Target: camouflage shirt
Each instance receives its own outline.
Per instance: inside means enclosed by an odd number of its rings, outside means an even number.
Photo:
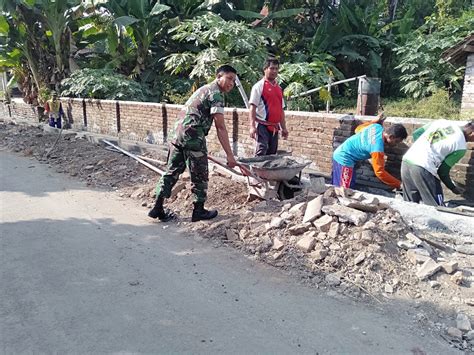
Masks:
[[[171,142],[176,145],[192,150],[207,151],[205,136],[207,136],[213,121],[212,114],[224,113],[224,101],[223,96],[216,81],[199,88],[187,101],[184,108],[180,113],[174,129],[174,135]]]

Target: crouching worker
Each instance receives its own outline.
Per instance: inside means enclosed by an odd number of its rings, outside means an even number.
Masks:
[[[62,128],[62,117],[64,116],[64,112],[60,101],[56,92],[52,91],[52,98],[46,102],[45,107],[45,113],[48,114],[49,118],[49,126],[53,127]]]
[[[439,120],[428,124],[418,129],[413,133],[414,143],[403,157],[401,171],[404,197],[405,201],[422,202],[427,205],[438,206],[444,206],[444,197],[440,179],[454,194],[461,194],[462,192],[450,178],[450,170],[466,153],[467,146],[466,142],[474,142],[474,121],[471,121],[467,124],[461,127],[452,121],[443,120]]]
[[[206,137],[214,121],[218,138],[226,154],[228,167],[233,167],[237,164],[232,152],[224,119],[224,103],[223,94],[231,91],[234,86],[236,75],[236,70],[227,64],[217,68],[216,79],[211,83],[203,86],[193,93],[186,103],[175,126],[174,136],[169,147],[167,168],[166,172],[159,181],[156,188],[156,202],[154,207],[149,211],[148,216],[165,222],[177,217],[172,211],[164,208],[164,200],[170,197],[172,189],[187,166],[189,170],[194,198],[194,209],[192,215],[192,221],[206,220],[214,218],[219,214],[216,210],[207,211],[204,207],[207,195],[208,181],[208,163]]]
[[[393,146],[402,142],[407,136],[407,132],[404,126],[400,124],[395,124],[385,129],[382,125],[384,117],[380,115],[377,121],[371,122],[361,125],[356,128],[356,134],[349,138],[337,148],[333,154],[332,184],[336,186],[341,186],[345,188],[354,188],[356,179],[355,172],[355,162],[371,159],[371,163],[375,174],[381,181],[392,188],[400,188],[401,182],[390,174],[385,169],[385,162],[384,145]]]

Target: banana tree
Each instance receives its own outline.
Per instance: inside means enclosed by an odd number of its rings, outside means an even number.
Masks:
[[[42,21],[45,25],[47,29],[46,34],[51,38],[54,49],[55,59],[54,83],[57,87],[61,80],[68,76],[69,72],[69,68],[70,40],[71,34],[70,23],[82,15],[83,8],[81,4],[81,0],[35,0],[35,8],[41,13]]]
[[[119,28],[130,32],[130,35],[136,47],[136,62],[132,74],[140,74],[145,68],[146,61],[149,56],[149,51],[151,43],[162,35],[166,28],[162,23],[164,18],[161,15],[168,11],[170,7],[164,4],[150,0],[137,0],[133,1],[119,0],[111,0],[102,5],[115,17],[114,24]]]

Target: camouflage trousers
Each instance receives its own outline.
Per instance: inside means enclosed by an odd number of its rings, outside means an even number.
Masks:
[[[158,182],[156,188],[156,197],[170,198],[172,189],[178,180],[180,175],[185,171],[186,167],[189,169],[192,186],[192,192],[194,196],[194,202],[205,202],[207,197],[208,179],[208,164],[207,151],[194,151],[178,146],[171,144],[168,152],[167,169],[165,173]]]

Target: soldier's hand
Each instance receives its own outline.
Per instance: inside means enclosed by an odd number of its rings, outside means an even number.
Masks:
[[[286,140],[288,137],[288,130],[286,129],[282,129],[282,138]]]
[[[237,163],[233,155],[229,155],[231,156],[227,156],[227,165],[231,168],[235,168],[233,167],[237,166]]]

